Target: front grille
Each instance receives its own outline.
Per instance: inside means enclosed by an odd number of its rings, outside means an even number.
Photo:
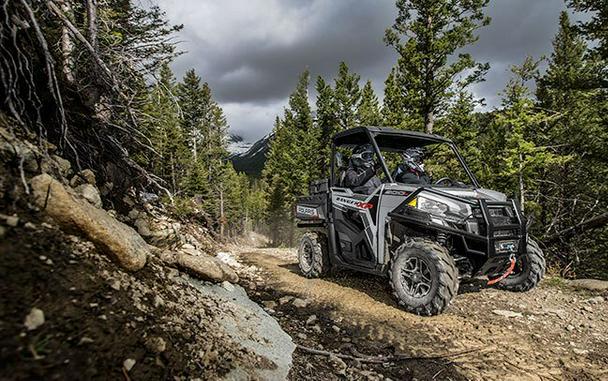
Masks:
[[[488,211],[490,221],[493,226],[493,237],[497,238],[514,237],[518,236],[520,233],[518,217],[511,206],[497,205],[495,206],[489,206]]]
[[[518,224],[518,220],[512,208],[508,206],[499,206],[497,207],[491,207],[487,210],[489,210],[489,217],[495,228],[507,225]]]
[[[517,235],[518,231],[517,229],[515,230],[496,230],[494,233],[494,237],[508,237],[512,236]]]
[[[521,223],[517,212],[513,204],[504,202],[486,202],[482,201],[479,209],[474,207],[472,212],[474,220],[479,229],[474,233],[496,239],[510,239],[520,236],[522,233]],[[487,223],[491,224],[492,230],[488,231],[488,227]]]
[[[493,223],[495,227],[507,225],[513,223],[511,218],[507,217],[490,217],[491,222]]]

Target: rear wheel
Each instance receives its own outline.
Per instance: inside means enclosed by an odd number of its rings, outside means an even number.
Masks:
[[[509,291],[520,292],[528,291],[536,286],[544,276],[546,269],[546,264],[543,253],[538,244],[533,239],[528,239],[527,248],[527,252],[517,259],[516,266],[512,274],[498,283],[498,287]]]
[[[310,232],[303,235],[301,239],[298,251],[299,266],[303,275],[309,278],[321,277],[329,273],[330,267],[328,255],[327,238],[324,234],[315,232]]]
[[[394,253],[389,270],[389,276],[393,293],[401,307],[410,312],[420,315],[436,315],[444,311],[458,291],[458,271],[453,259],[444,247],[428,239],[416,238],[400,246]]]

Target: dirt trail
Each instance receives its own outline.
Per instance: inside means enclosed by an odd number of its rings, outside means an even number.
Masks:
[[[463,284],[459,295],[443,315],[432,317],[420,317],[401,310],[391,298],[386,280],[354,273],[342,274],[325,279],[306,279],[299,274],[295,252],[287,249],[242,249],[239,255],[240,261],[260,267],[267,285],[280,295],[286,294],[308,299],[332,321],[340,322],[371,341],[389,344],[408,355],[433,355],[473,349],[478,350],[451,362],[465,378],[477,380],[493,379],[510,380],[583,379],[608,380],[608,304],[605,299],[592,294],[577,292],[559,285],[544,285],[528,293],[516,294],[483,287],[481,282],[470,282]]]

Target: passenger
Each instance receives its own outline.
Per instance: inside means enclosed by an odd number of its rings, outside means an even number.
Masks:
[[[344,186],[352,189],[354,193],[369,194],[374,192],[381,184],[380,179],[376,176],[376,172],[381,168],[380,164],[373,161],[374,153],[371,144],[365,144],[354,148],[344,180]]]
[[[424,164],[423,160],[424,152],[421,147],[412,147],[405,150],[403,154],[404,162],[398,166],[393,175],[394,180],[397,182],[407,184],[419,184],[423,185],[430,184],[431,180],[424,170]]]

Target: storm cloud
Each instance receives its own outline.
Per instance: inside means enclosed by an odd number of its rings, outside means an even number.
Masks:
[[[210,85],[216,98],[224,108],[233,133],[241,135],[247,140],[255,140],[271,131],[275,116],[280,115],[300,73],[307,68],[314,78],[319,74],[330,80],[335,76],[339,62],[344,61],[365,80],[372,80],[378,96],[382,96],[383,82],[396,60],[396,54],[382,42],[384,31],[393,21],[397,12],[393,0],[157,0],[172,23],[185,25],[177,39],[181,40],[180,48],[188,52],[177,58],[172,67],[179,78],[188,68],[194,68]],[[537,57],[550,54],[552,39],[556,31],[559,14],[565,7],[563,0],[491,0],[486,13],[492,17],[492,23],[479,31],[479,41],[468,49],[480,62],[490,62],[491,68],[484,82],[471,88],[477,96],[486,99],[488,109],[499,104],[498,93],[504,86],[508,78],[510,65],[521,63],[528,54]]]

